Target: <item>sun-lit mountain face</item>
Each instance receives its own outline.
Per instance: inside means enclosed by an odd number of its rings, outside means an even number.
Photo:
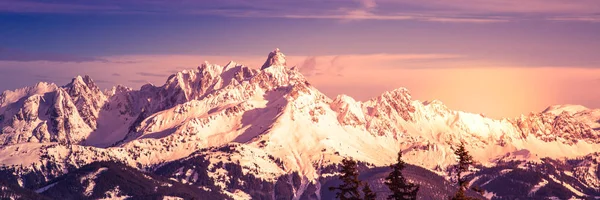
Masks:
[[[488,199],[600,199],[600,55],[600,0],[528,0],[524,1],[488,0],[252,0],[150,1],[0,0],[0,199],[194,199],[279,200]]]
[[[336,174],[335,169],[343,158],[351,158],[360,162],[367,174],[385,173],[377,170],[394,162],[398,151],[403,152],[405,161],[415,166],[411,179],[426,184],[441,184],[453,191],[449,173],[456,162],[452,147],[460,143],[465,144],[477,163],[469,179],[486,190],[485,197],[514,197],[497,184],[519,178],[517,172],[543,178],[522,180],[525,193],[513,193],[519,197],[591,197],[599,195],[595,189],[598,178],[594,162],[600,143],[598,110],[574,105],[551,106],[543,112],[496,120],[481,115],[449,109],[441,101],[415,101],[407,89],[401,88],[388,91],[367,101],[359,101],[345,94],[331,98],[320,92],[297,68],[286,66],[286,56],[277,49],[270,53],[261,70],[230,62],[224,66],[206,63],[195,69],[181,71],[169,76],[162,86],[147,84],[137,90],[118,85],[109,90],[101,91],[89,76],[77,76],[64,86],[46,83],[2,93],[0,97],[0,144],[0,162],[6,166],[1,172],[12,183],[30,189],[43,189],[43,193],[55,198],[71,175],[77,177],[82,173],[93,183],[106,178],[100,175],[115,166],[92,168],[84,172],[70,172],[95,161],[117,162],[157,175],[200,187],[214,195],[226,195],[233,198],[257,198],[290,197],[296,199],[318,199],[331,194],[321,185],[328,185]],[[557,171],[536,169],[546,166],[556,167],[565,161],[572,167],[562,174]],[[87,184],[80,196],[87,198],[105,194],[96,193],[95,185]],[[119,186],[120,190],[108,188],[105,192],[114,195],[129,196],[138,194]],[[564,189],[560,194],[540,193],[547,183]],[[270,189],[245,186],[246,181],[270,185]],[[555,185],[569,176],[569,184]],[[375,184],[379,178],[368,177]],[[499,168],[513,170],[497,172]],[[265,190],[268,194],[256,193]]]

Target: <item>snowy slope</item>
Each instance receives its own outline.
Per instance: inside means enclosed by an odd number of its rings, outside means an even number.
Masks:
[[[486,190],[493,192],[496,197],[507,199],[547,199],[553,196],[563,199],[596,199],[600,198],[600,191],[598,186],[599,174],[597,173],[598,167],[598,153],[594,153],[581,158],[569,159],[558,159],[540,158],[535,161],[529,160],[517,160],[505,159],[498,162],[494,167],[483,167],[470,175],[472,185],[477,185]]]
[[[578,121],[587,124],[595,130],[600,130],[600,109],[589,109],[583,106],[579,105],[555,105],[547,108],[543,113],[550,113],[555,115],[559,115],[565,112],[570,115],[574,117]]]
[[[498,161],[515,160],[535,161],[547,157],[555,159],[582,157],[600,150],[599,123],[600,111],[577,106],[554,106],[541,113],[534,113],[511,119],[495,120],[476,114],[450,110],[440,101],[420,101],[412,99],[409,91],[403,87],[362,102],[342,94],[332,100],[310,84],[299,71],[285,67],[285,55],[277,50],[270,53],[261,70],[254,69],[231,62],[224,66],[206,63],[195,69],[185,70],[170,76],[163,86],[145,85],[138,91],[118,85],[102,93],[89,77],[76,77],[66,86],[43,83],[27,88],[4,92],[0,98],[0,163],[12,166],[33,166],[19,169],[18,176],[34,171],[50,178],[66,172],[72,166],[77,167],[99,160],[119,161],[143,169],[151,168],[199,153],[208,157],[232,157],[216,151],[198,152],[196,151],[237,144],[241,152],[232,159],[253,170],[242,173],[252,173],[264,180],[291,173],[299,173],[305,185],[324,176],[320,171],[322,167],[337,164],[344,156],[377,166],[385,166],[395,161],[396,153],[401,149],[407,162],[445,175],[446,168],[456,162],[450,146],[464,142],[477,161],[485,166],[494,166]],[[585,182],[591,187],[597,185],[592,178]],[[255,155],[272,158],[256,161]],[[214,158],[210,163],[223,161]]]
[[[139,171],[137,169],[115,162],[94,162],[53,180],[43,187],[37,190],[37,192],[53,199],[127,199],[131,197],[139,199],[161,199],[168,197],[167,199],[191,199],[201,197],[204,199],[226,199],[226,196],[221,194],[217,191],[213,191],[197,190],[197,188],[186,185],[161,177]]]
[[[77,80],[81,80],[81,77],[76,77],[68,87],[57,87],[52,84],[40,83],[33,87],[4,92],[0,100],[2,102],[0,122],[0,126],[2,130],[0,137],[0,142],[5,145],[12,144],[30,142],[48,142],[77,143],[85,139],[91,130],[91,125],[95,120],[93,114],[93,106],[89,106],[84,98],[74,96],[78,101],[73,101],[71,94],[77,95],[78,86]],[[88,95],[89,98],[103,98],[99,92],[100,96]],[[80,113],[77,106],[82,107]]]

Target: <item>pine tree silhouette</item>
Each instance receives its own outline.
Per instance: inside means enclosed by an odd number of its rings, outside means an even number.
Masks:
[[[363,191],[364,198],[362,199],[367,200],[374,200],[376,199],[376,195],[371,189],[368,183],[365,183],[362,191]]]
[[[417,198],[417,194],[419,190],[419,185],[414,184],[407,181],[403,175],[402,171],[405,167],[405,163],[402,159],[402,155],[401,150],[398,154],[397,163],[390,165],[390,167],[392,170],[386,178],[386,182],[385,183],[388,187],[392,193],[386,198],[389,200],[414,200]]]
[[[455,195],[450,199],[455,200],[466,200],[475,199],[469,197],[465,195],[465,189],[467,186],[467,182],[465,178],[462,174],[468,171],[470,166],[473,164],[473,158],[466,149],[464,145],[465,144],[461,142],[456,149],[455,147],[454,152],[457,157],[458,157],[459,161],[456,167],[457,181],[458,181],[459,189]]]
[[[361,196],[359,190],[361,183],[358,178],[357,163],[353,159],[344,158],[342,161],[342,166],[340,179],[344,182],[338,187],[330,187],[329,190],[333,191],[337,190],[336,195],[336,199],[345,200],[360,200]]]

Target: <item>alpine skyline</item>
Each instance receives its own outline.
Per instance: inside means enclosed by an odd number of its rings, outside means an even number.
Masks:
[[[600,15],[600,0],[168,0],[114,0],[92,1],[70,0],[0,0],[0,199],[184,199],[231,200],[434,199],[600,199]]]
[[[442,1],[428,0],[417,3],[402,0],[326,1],[243,1],[239,0],[219,1],[113,1],[91,2],[73,1],[24,1],[2,0],[0,6],[0,90],[11,90],[43,81],[64,84],[75,75],[90,74],[103,89],[119,84],[135,88],[147,83],[162,85],[165,77],[177,71],[195,68],[205,61],[223,65],[232,60],[258,69],[264,60],[264,53],[278,47],[287,53],[289,66],[298,66],[311,82],[332,98],[339,94],[348,94],[360,100],[367,100],[394,88],[405,87],[413,91],[414,98],[423,101],[437,99],[454,109],[484,114],[493,118],[512,117],[531,112],[538,112],[553,104],[578,104],[593,108],[600,108],[600,92],[594,89],[600,85],[600,43],[599,2],[591,0],[571,1],[490,1],[474,3],[470,0]]]

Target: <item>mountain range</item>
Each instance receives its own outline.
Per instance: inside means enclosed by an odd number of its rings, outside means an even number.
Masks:
[[[196,69],[184,70],[170,76],[162,87],[148,84],[136,90],[120,85],[103,91],[87,76],[77,76],[64,86],[43,82],[33,86],[4,92],[0,95],[0,178],[0,191],[14,198],[36,199],[38,195],[50,199],[148,198],[219,199],[332,199],[332,194],[327,188],[336,182],[337,170],[342,159],[348,157],[359,160],[362,178],[372,184],[382,199],[387,190],[382,183],[388,165],[395,162],[398,150],[410,165],[406,172],[409,179],[422,185],[421,199],[442,199],[456,191],[451,169],[457,161],[451,147],[460,143],[465,144],[477,163],[468,175],[470,186],[478,186],[483,191],[470,193],[474,197],[494,199],[600,199],[600,109],[590,109],[576,105],[554,105],[543,111],[500,120],[488,118],[483,115],[451,110],[438,100],[426,101],[413,100],[408,89],[401,88],[386,92],[367,101],[358,101],[346,95],[330,98],[311,85],[296,67],[287,68],[284,54],[278,49],[270,53],[260,70],[232,62],[222,66],[206,62]],[[145,196],[150,190],[154,196]]]

